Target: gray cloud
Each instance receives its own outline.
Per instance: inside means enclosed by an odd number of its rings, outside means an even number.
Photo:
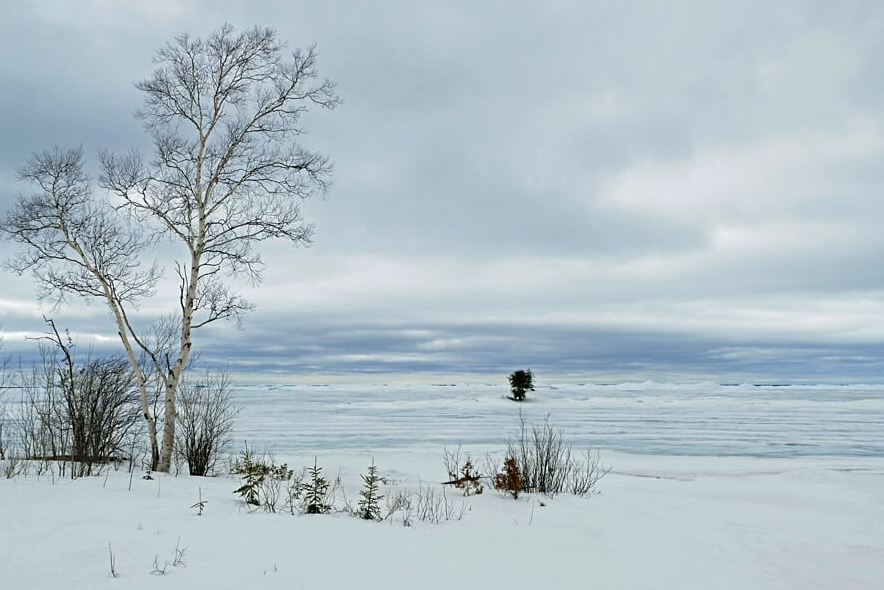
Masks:
[[[141,102],[132,83],[150,72],[152,51],[179,33],[205,34],[225,19],[242,28],[256,23],[274,25],[293,46],[318,43],[322,73],[337,81],[346,103],[334,112],[310,114],[306,141],[336,160],[335,186],[328,199],[305,202],[305,212],[317,225],[317,242],[309,251],[269,245],[267,278],[261,288],[241,287],[259,306],[235,338],[221,328],[203,334],[204,359],[238,358],[261,371],[494,373],[524,363],[562,374],[748,376],[881,379],[876,350],[884,338],[881,262],[884,170],[884,83],[876,73],[884,53],[884,10],[868,2],[636,2],[338,3],[304,7],[276,1],[254,6],[236,2],[151,3],[149,11],[134,2],[84,2],[75,9],[63,1],[8,6],[0,28],[0,81],[9,91],[0,93],[0,198],[4,208],[22,188],[13,178],[30,152],[57,144],[83,144],[89,154],[100,148],[148,147],[132,112]],[[19,335],[42,330],[29,283],[7,275],[0,297],[0,315],[8,349],[20,349]],[[85,336],[101,333],[102,309],[75,305],[56,311]]]

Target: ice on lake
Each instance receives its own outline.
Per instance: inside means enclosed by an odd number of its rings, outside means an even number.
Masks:
[[[564,430],[566,439],[577,448],[589,447],[631,454],[713,456],[784,457],[828,456],[851,457],[884,457],[884,385],[723,385],[714,383],[666,384],[648,382],[615,384],[563,383],[538,387],[523,404],[508,400],[506,384],[462,383],[427,385],[302,384],[282,385],[240,384],[234,388],[234,399],[242,408],[237,424],[236,438],[284,453],[300,453],[454,446],[460,444],[492,450],[504,446],[507,436],[518,429],[520,411],[530,423],[546,419]]]

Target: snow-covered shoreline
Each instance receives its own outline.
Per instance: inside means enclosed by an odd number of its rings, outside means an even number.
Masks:
[[[371,523],[344,514],[292,516],[251,511],[232,493],[240,479],[229,475],[207,478],[154,474],[154,480],[130,479],[124,471],[72,481],[33,475],[0,481],[0,536],[5,565],[0,570],[3,588],[210,588],[218,590],[252,588],[446,588],[468,582],[482,587],[531,588],[786,588],[847,589],[874,588],[884,577],[884,458],[816,458],[782,459],[638,456],[611,453],[602,457],[616,468],[598,484],[602,493],[591,497],[523,495],[516,501],[491,491],[465,499],[450,488],[446,493],[451,503],[466,505],[462,519],[437,525],[419,522],[407,528],[397,521]],[[440,455],[386,453],[374,459],[389,482],[384,493],[422,481],[438,483],[445,478]],[[350,498],[354,497],[369,458],[353,454],[319,458],[327,473],[340,473]],[[155,560],[172,563],[176,546],[185,549],[184,565],[167,567],[165,574],[152,573]],[[109,577],[109,543],[120,578]],[[208,502],[202,517],[193,506],[200,495]],[[296,468],[305,457],[276,457]]]

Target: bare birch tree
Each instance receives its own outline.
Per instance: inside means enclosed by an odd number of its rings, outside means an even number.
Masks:
[[[301,217],[300,199],[328,191],[332,166],[327,157],[300,146],[302,116],[312,106],[332,109],[340,103],[333,82],[319,77],[314,47],[285,56],[285,47],[273,29],[256,27],[239,33],[227,24],[204,39],[182,35],[156,53],[154,73],[135,85],[145,96],[144,106],[136,112],[153,142],[153,158],[146,159],[134,151],[121,155],[102,151],[100,184],[109,200],[98,200],[91,190],[80,149],[50,151],[34,156],[19,175],[41,189],[34,197],[20,199],[0,228],[25,249],[8,264],[19,273],[32,270],[44,294],[62,301],[67,295],[101,298],[107,303],[141,388],[143,408],[151,438],[154,469],[169,471],[175,438],[177,388],[192,352],[194,330],[220,320],[239,320],[252,306],[231,289],[228,280],[232,275],[259,282],[264,265],[254,245],[267,239],[284,239],[296,245],[309,245],[314,228]],[[179,291],[172,321],[178,334],[169,348],[161,351],[140,336],[132,319],[139,302],[154,295],[161,271],[142,262],[153,239],[167,239],[181,246],[182,255],[174,264]],[[149,409],[147,394],[148,369],[162,377],[164,392],[162,441],[157,441],[156,422]],[[141,352],[150,368],[137,361]]]
[[[138,338],[129,322],[127,310],[137,307],[140,300],[153,295],[160,272],[156,264],[143,268],[138,257],[149,248],[149,236],[143,235],[108,203],[94,198],[89,178],[84,169],[82,148],[64,149],[55,148],[32,156],[18,174],[20,180],[29,182],[39,189],[33,196],[20,198],[3,220],[0,228],[6,236],[24,246],[6,265],[20,274],[30,270],[38,284],[40,297],[60,303],[72,295],[87,299],[98,298],[106,302],[139,385],[142,412],[150,439],[153,463],[159,462],[159,451],[154,417],[149,407],[148,378],[137,359]]]

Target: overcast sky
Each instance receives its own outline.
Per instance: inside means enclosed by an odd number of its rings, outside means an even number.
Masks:
[[[344,104],[333,112],[314,112],[307,117],[305,144],[335,161],[334,186],[327,198],[305,202],[304,214],[316,224],[316,241],[308,250],[273,244],[264,249],[268,267],[263,284],[241,289],[257,306],[241,330],[221,324],[196,334],[202,358],[257,375],[335,375],[349,377],[496,375],[530,365],[540,379],[638,380],[657,379],[884,381],[884,76],[884,4],[870,1],[795,1],[355,2],[290,2],[68,0],[21,2],[3,0],[0,28],[0,209],[28,190],[14,175],[33,151],[81,143],[94,164],[97,149],[150,148],[134,112],[143,100],[132,84],[151,73],[154,50],[183,32],[202,37],[226,21],[239,28],[270,25],[294,48],[317,43],[321,73],[337,82]],[[41,333],[44,312],[72,330],[81,345],[115,342],[114,328],[101,304],[38,307],[31,278],[3,273],[0,312],[6,352],[17,355],[35,347],[23,337]],[[14,251],[11,242],[1,242],[3,259]],[[144,306],[147,314],[167,302]]]

